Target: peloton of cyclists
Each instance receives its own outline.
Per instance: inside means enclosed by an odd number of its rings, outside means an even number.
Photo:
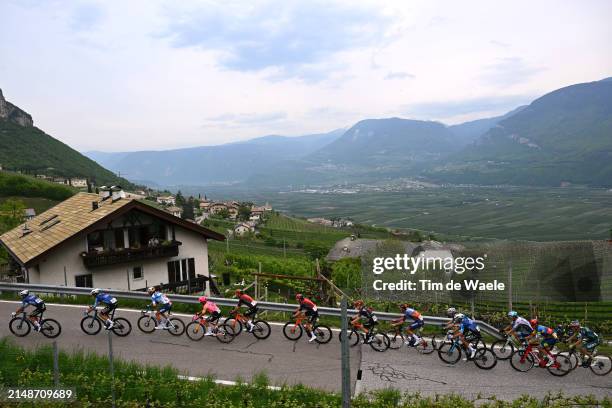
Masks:
[[[39,297],[28,292],[30,291],[26,289],[19,292],[22,302],[21,306],[16,310],[18,311],[12,313],[12,317],[14,317],[18,314],[23,312],[27,307],[32,306],[35,308],[28,316],[29,321],[34,325],[34,330],[38,332],[41,330],[41,326],[39,320],[46,308],[45,302]]]

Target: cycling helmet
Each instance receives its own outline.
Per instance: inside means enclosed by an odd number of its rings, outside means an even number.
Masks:
[[[23,290],[19,292],[19,296],[24,297],[28,296],[29,294],[29,290],[25,289],[27,290]]]
[[[201,304],[202,302],[202,304],[207,302],[207,297],[205,296],[200,296],[202,297],[198,297],[200,298],[198,299]]]
[[[410,306],[406,303],[402,303],[404,304],[400,304],[400,306],[399,306],[401,310],[404,310],[408,308]]]
[[[530,320],[530,324],[534,329],[538,324],[538,319],[536,318]]]
[[[235,295],[238,296],[242,295],[243,291],[240,289],[236,289],[235,291]]]
[[[454,307],[449,307],[446,312],[447,316],[450,317],[454,317],[456,315],[457,311]]]
[[[149,287],[147,290],[148,293],[150,294],[155,292],[156,291],[155,287]]]
[[[354,301],[353,305],[355,308],[359,308],[363,306],[364,304],[365,303],[361,300],[357,300],[355,301]]]
[[[93,296],[98,295],[100,293],[100,289],[96,288],[94,289],[92,289],[90,293]]]
[[[304,297],[301,293],[297,293],[299,294],[296,294],[296,298],[297,300],[301,300],[305,298]]]
[[[454,321],[459,321],[463,319],[464,317],[465,319],[465,315],[461,313],[456,313],[454,317]]]
[[[519,317],[518,316],[518,313],[516,311],[512,310],[509,312],[508,313],[508,317],[515,318]]]
[[[574,320],[570,322],[569,326],[572,327],[580,327],[580,322],[578,320]]]

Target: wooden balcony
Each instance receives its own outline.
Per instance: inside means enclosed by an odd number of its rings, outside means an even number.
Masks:
[[[130,263],[138,261],[159,258],[167,258],[177,256],[179,252],[178,247],[182,244],[178,240],[167,244],[162,244],[154,246],[150,246],[139,248],[130,248],[100,252],[81,253],[85,267],[89,268],[93,268],[125,263]]]

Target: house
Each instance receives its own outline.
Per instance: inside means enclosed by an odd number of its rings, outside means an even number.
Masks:
[[[35,211],[33,208],[28,208],[24,209],[24,216],[26,221],[30,221],[32,219],[36,216],[36,212]]]
[[[57,177],[52,179],[53,182],[58,184],[69,185],[70,183],[69,179],[66,179],[61,177]]]
[[[125,192],[126,198],[139,199],[143,199],[147,196],[146,195],[144,191],[130,192],[127,191]]]
[[[237,218],[239,205],[233,203],[229,203],[225,205],[227,209],[229,214],[229,218],[231,219],[235,219]]]
[[[201,276],[209,277],[208,260],[208,240],[225,240],[223,235],[182,219],[142,201],[124,198],[123,191],[103,189],[100,195],[82,192],[73,196],[35,217],[26,224],[22,224],[0,236],[0,244],[7,250],[13,264],[18,265],[19,279],[28,283],[107,288],[126,290],[145,288],[154,284],[173,283]]]
[[[166,208],[165,209],[165,210],[173,215],[173,216],[178,217],[180,218],[182,214],[182,210],[180,207],[174,206],[170,206]]]
[[[166,195],[168,196],[158,196],[156,199],[156,201],[160,204],[164,205],[168,205],[172,206],[176,205],[176,201],[175,197],[171,195]]]
[[[88,184],[87,183],[87,179],[81,178],[71,178],[69,181],[69,182],[72,187],[81,188],[87,188]]]
[[[227,209],[227,208],[226,204],[222,203],[212,203],[208,208],[208,212],[211,214],[217,214],[222,211]]]
[[[251,233],[255,231],[255,229],[254,224],[246,222],[245,222],[237,224],[234,228],[234,236],[243,236],[249,233]]]
[[[200,200],[199,206],[200,210],[201,210],[204,212],[208,212],[209,207],[212,205],[212,202],[204,200],[202,200],[201,202]]]

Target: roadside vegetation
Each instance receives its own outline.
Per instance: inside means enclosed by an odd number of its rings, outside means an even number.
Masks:
[[[110,376],[109,361],[105,356],[78,351],[70,353],[59,352],[59,387],[76,388],[77,401],[62,406],[89,407],[110,406],[112,402],[111,391],[114,387],[117,407],[140,407],[144,406],[159,407],[268,407],[289,408],[310,407],[329,408],[341,406],[341,395],[334,393],[312,389],[302,385],[281,385],[281,390],[269,389],[270,381],[265,372],[255,373],[251,379],[237,379],[237,385],[228,386],[216,384],[211,376],[197,381],[179,379],[180,372],[174,368],[147,366],[130,361],[114,360],[114,379]],[[352,406],[357,408],[417,407],[453,408],[458,407],[533,407],[610,406],[611,402],[609,398],[601,400],[591,396],[566,397],[561,395],[549,395],[542,400],[524,395],[512,402],[479,399],[473,400],[451,394],[427,397],[416,394],[405,394],[393,389],[360,394],[352,400]],[[0,342],[0,386],[38,388],[54,386],[53,356],[51,347],[41,347],[34,350],[26,350],[3,338]],[[57,406],[57,403],[37,403],[36,406]],[[25,403],[21,405],[30,407],[33,403]]]

